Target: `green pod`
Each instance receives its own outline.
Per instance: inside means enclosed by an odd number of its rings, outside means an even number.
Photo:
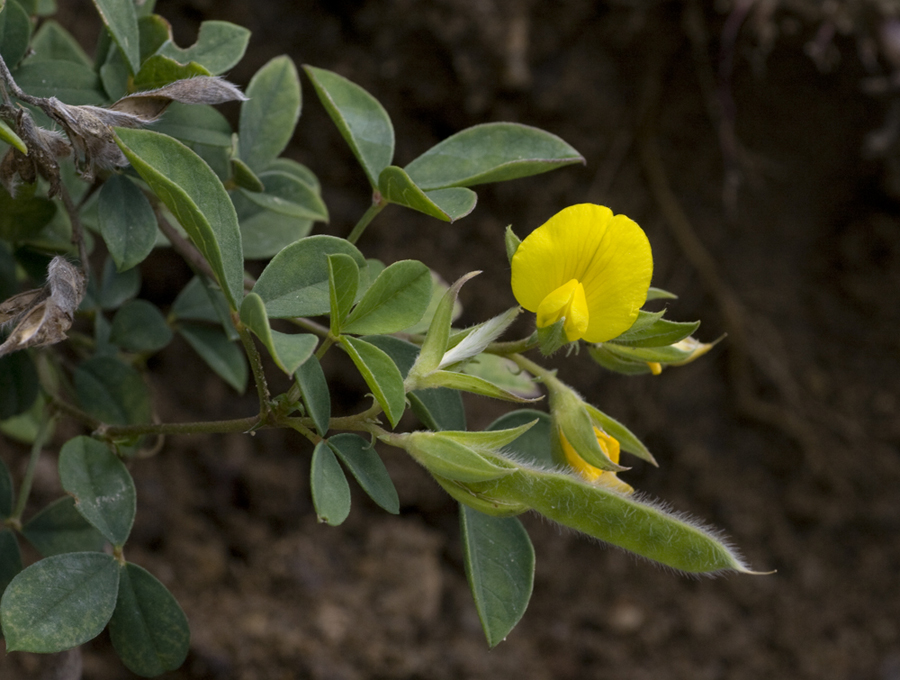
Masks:
[[[481,496],[526,505],[552,520],[647,558],[688,573],[711,573],[730,570],[746,573],[752,573],[738,555],[713,532],[683,517],[669,513],[657,506],[609,490],[599,485],[593,485],[566,474],[524,467],[517,473],[476,487]]]
[[[505,499],[493,498],[477,492],[468,485],[433,474],[434,479],[449,495],[460,503],[488,515],[496,517],[512,517],[529,510],[528,506],[518,502],[512,502]]]

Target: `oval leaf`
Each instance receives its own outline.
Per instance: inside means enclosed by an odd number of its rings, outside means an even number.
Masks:
[[[323,370],[319,361],[314,355],[307,360],[295,371],[295,380],[301,392],[301,397],[307,413],[312,419],[320,435],[324,437],[328,430],[331,414],[331,397]]]
[[[0,52],[9,68],[14,68],[27,53],[31,34],[31,21],[27,13],[18,2],[6,2],[6,4],[0,3]]]
[[[372,443],[355,434],[345,433],[329,438],[328,444],[350,471],[363,489],[375,503],[392,514],[399,514],[399,498],[388,472]]]
[[[103,443],[85,436],[79,436],[67,442],[60,451],[59,466],[60,480],[64,489],[75,498],[77,510],[115,546],[123,546],[130,533],[136,511],[136,493],[133,480],[123,463]]]
[[[328,255],[342,253],[352,257],[360,269],[366,266],[365,259],[358,249],[346,240],[326,235],[318,235],[302,239],[279,252],[262,272],[253,290],[265,303],[269,318],[281,318],[327,314],[330,310]]]
[[[250,201],[259,206],[275,213],[292,217],[317,221],[328,221],[328,211],[318,192],[300,179],[290,174],[278,171],[274,171],[260,173],[259,178],[263,185],[263,190],[259,192],[243,191],[243,195]]]
[[[221,74],[236,65],[244,55],[250,36],[250,30],[229,22],[212,20],[201,22],[197,40],[190,48],[181,49],[169,40],[159,48],[158,53],[181,63],[197,62],[215,75]]]
[[[107,544],[106,540],[92,525],[88,523],[75,507],[75,500],[70,496],[65,496],[52,503],[31,518],[25,525],[22,532],[25,537],[38,551],[44,557],[65,553],[88,551],[102,551]]]
[[[116,128],[116,141],[135,169],[177,218],[215,273],[233,310],[238,308],[237,301],[243,298],[243,260],[240,231],[235,210],[222,183],[206,163],[183,144],[165,135],[151,131]]]
[[[427,266],[417,260],[403,260],[393,264],[382,271],[347,318],[342,327],[343,332],[358,334],[382,334],[398,332],[415,324],[422,318],[430,302],[432,281],[430,270]]]
[[[503,181],[543,173],[565,165],[585,162],[583,157],[561,138],[537,128],[509,122],[480,124],[459,132],[433,147],[406,166],[407,173],[417,185],[426,190],[450,187],[463,187],[490,182]]]
[[[176,600],[161,582],[143,568],[129,562],[121,571],[116,604],[109,626],[110,639],[118,655],[129,670],[144,677],[152,677],[178,668],[184,661],[189,650],[190,634],[187,618]]]
[[[349,515],[351,500],[349,485],[340,464],[328,444],[323,440],[316,445],[312,459],[311,474],[311,490],[313,502],[319,521],[335,526],[341,524]]]
[[[292,60],[286,56],[279,56],[269,61],[254,75],[246,91],[247,99],[241,106],[239,129],[239,156],[253,171],[262,171],[285,149],[293,133],[300,115],[302,101],[298,72]]]
[[[97,208],[100,231],[119,272],[130,269],[144,260],[150,253],[155,245],[157,234],[157,221],[152,207],[143,193],[133,182],[123,175],[113,175],[104,183],[99,192]]]
[[[349,355],[372,392],[376,400],[384,410],[392,426],[396,426],[405,409],[405,396],[403,379],[398,368],[387,354],[377,347],[361,339],[341,335],[340,342]]]
[[[517,518],[492,517],[460,504],[460,525],[466,575],[489,646],[493,647],[503,640],[524,615],[533,590],[535,560],[534,549],[527,532]]]
[[[137,352],[155,352],[162,349],[171,341],[173,334],[160,310],[154,305],[148,301],[139,299],[126,302],[116,313],[112,322],[109,341],[128,351]]]
[[[186,323],[179,326],[178,330],[180,334],[202,358],[212,370],[239,393],[245,392],[248,379],[248,368],[245,356],[242,350],[219,329],[199,324]]]
[[[422,188],[415,184],[404,170],[395,166],[388,166],[380,174],[378,180],[378,188],[384,200],[411,208],[446,222],[452,222],[470,213],[474,208],[478,197],[471,190],[463,188],[446,189],[432,192],[425,192]]]
[[[392,161],[394,150],[394,131],[388,114],[379,102],[361,87],[333,72],[305,65],[304,70],[311,81],[321,102],[361,165],[373,189],[379,188],[379,175]]]
[[[140,67],[140,47],[138,25],[134,2],[130,0],[92,0],[107,28],[127,59],[132,74],[136,74]]]
[[[89,359],[76,368],[74,374],[75,387],[80,405],[87,412],[105,423],[119,425],[146,423],[150,421],[151,410],[149,393],[140,373],[117,359],[109,356],[96,356]]]
[[[0,597],[11,581],[22,570],[22,566],[21,552],[15,536],[10,529],[2,529],[0,532]]]
[[[290,376],[312,355],[318,341],[315,335],[309,334],[289,334],[271,330],[263,301],[256,293],[250,293],[245,298],[242,304],[240,313],[241,319],[261,340],[278,366]]]
[[[41,560],[18,574],[12,581],[0,600],[0,617],[8,651],[23,651],[43,653],[59,652],[79,645],[97,636],[107,624],[115,608],[119,577],[119,565],[112,556],[95,552],[83,552],[58,555]]]

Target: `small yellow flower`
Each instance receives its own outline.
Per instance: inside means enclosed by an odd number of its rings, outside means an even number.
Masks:
[[[582,477],[589,482],[607,486],[621,493],[630,494],[634,491],[632,487],[618,478],[615,472],[605,471],[589,464],[579,455],[560,430],[559,434],[562,446],[563,453],[569,465]],[[620,456],[620,446],[618,441],[595,426],[594,433],[603,452],[612,462],[618,464]]]
[[[620,335],[631,327],[646,299],[653,268],[650,244],[642,229],[632,220],[622,215],[614,215],[608,207],[590,204],[580,204],[563,209],[523,240],[512,257],[512,290],[521,307],[537,314],[537,327],[544,328],[562,320],[566,337],[570,343],[582,338],[591,343],[604,342]]]

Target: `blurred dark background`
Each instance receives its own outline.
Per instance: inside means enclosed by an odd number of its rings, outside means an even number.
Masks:
[[[508,223],[523,237],[565,205],[600,202],[642,224],[655,250],[654,284],[677,293],[667,317],[702,321],[701,340],[727,336],[705,359],[660,375],[625,378],[608,374],[584,355],[558,362],[560,374],[593,403],[629,425],[650,447],[661,464],[657,470],[637,461],[623,477],[638,489],[724,529],[762,575],[689,580],[528,516],[538,562],[534,598],[522,622],[498,648],[488,651],[465,583],[454,504],[414,463],[386,454],[404,506],[400,518],[388,516],[356,493],[351,517],[339,529],[317,525],[307,491],[309,448],[289,433],[169,439],[158,457],[133,465],[139,492],[138,520],[127,555],[169,585],[190,617],[194,641],[187,663],[167,679],[373,678],[671,679],[900,679],[900,541],[898,378],[900,235],[895,61],[900,51],[887,2],[560,0],[313,1],[159,0],[156,11],[172,21],[178,44],[191,44],[203,19],[231,20],[254,31],[246,58],[228,77],[243,86],[262,64],[278,54],[341,73],[380,99],[394,122],[400,166],[462,127],[507,119],[548,129],[578,148],[588,164],[481,189],[475,213],[451,226],[392,206],[378,217],[359,244],[368,257],[422,259],[450,281],[475,268],[485,272],[463,290],[464,323],[478,322],[513,305],[502,233]],[[363,174],[304,80],[304,109],[289,155],[317,172],[332,219],[325,232],[346,236],[370,201]],[[161,355],[153,381],[160,416],[169,421],[248,414],[254,406],[205,373],[193,376],[188,350],[176,344]],[[61,2],[60,21],[92,48],[99,26],[89,1]],[[103,637],[84,648],[85,678],[128,678]],[[144,284],[160,297],[177,293],[177,263],[161,254],[149,262]],[[332,387],[349,410],[363,404],[361,385],[338,363],[330,367]],[[0,661],[0,677],[37,677],[40,658],[17,654]],[[470,426],[479,429],[507,410],[506,405],[471,399]]]

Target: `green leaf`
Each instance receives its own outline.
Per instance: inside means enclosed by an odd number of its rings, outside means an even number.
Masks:
[[[484,353],[473,359],[460,368],[462,372],[479,377],[507,391],[525,398],[533,398],[540,395],[540,391],[533,377],[519,367],[511,360],[502,356]]]
[[[445,388],[435,388],[410,392],[406,395],[414,413],[427,428],[433,430],[464,430],[466,426],[466,417],[461,395],[458,391]],[[366,341],[374,345],[389,355],[405,378],[419,353],[419,348],[411,343],[393,336],[367,336]]]
[[[328,444],[323,440],[316,445],[313,455],[311,469],[311,490],[313,502],[319,521],[334,526],[340,525],[350,513],[351,499],[349,485],[338,461]]]
[[[343,254],[328,255],[329,277],[330,312],[330,327],[332,335],[336,336],[340,335],[343,324],[356,298],[359,282],[359,269],[354,260],[350,256]]]
[[[206,163],[181,143],[165,135],[153,131],[116,128],[116,141],[136,170],[176,217],[214,271],[232,308],[236,310],[243,295],[243,261],[240,232],[234,208],[223,185]]]
[[[203,21],[200,26],[196,43],[185,49],[180,48],[170,41],[163,44],[158,51],[160,55],[168,57],[180,63],[196,61],[215,75],[221,74],[235,66],[244,55],[250,38],[250,30],[226,21]]]
[[[397,492],[386,469],[373,444],[359,436],[351,433],[344,433],[329,438],[328,444],[350,471],[363,489],[375,503],[390,513],[399,514],[399,500]]]
[[[264,189],[260,192],[252,192],[244,190],[243,194],[249,200],[259,206],[276,213],[293,217],[318,221],[328,221],[328,211],[318,192],[300,179],[290,174],[278,171],[267,171],[259,174],[259,180],[263,183]]]
[[[602,345],[588,345],[589,356],[598,364],[609,370],[627,375],[649,374],[651,370],[647,362],[622,357],[612,351],[606,343]]]
[[[536,401],[511,392],[480,377],[446,370],[440,370],[432,373],[420,383],[420,387],[445,387],[499,399],[520,403]]]
[[[12,531],[8,529],[2,529],[0,532],[0,597],[12,580],[22,570],[22,566],[21,552],[16,538]]]
[[[413,325],[421,319],[430,302],[432,281],[430,271],[427,266],[416,260],[402,260],[391,265],[382,271],[350,314],[343,325],[343,332],[358,334],[381,334],[397,332]]]
[[[288,158],[276,158],[267,165],[267,170],[280,172],[289,174],[299,179],[320,194],[321,187],[319,181],[316,176],[309,168],[298,162]]]
[[[647,300],[648,301],[659,299],[676,299],[679,297],[675,294],[662,289],[651,286],[648,291]]]
[[[357,248],[344,239],[323,235],[305,238],[285,248],[275,256],[261,274],[253,290],[264,300],[269,318],[280,318],[321,315],[330,312],[328,255],[342,253],[351,256],[360,268],[365,267],[366,261]]]
[[[195,61],[181,63],[171,58],[157,54],[147,59],[140,68],[134,78],[133,90],[138,91],[143,91],[156,89],[182,79],[186,79],[198,76],[211,76],[211,72]]]
[[[67,441],[60,451],[59,466],[60,481],[64,489],[76,499],[76,509],[115,546],[123,546],[130,533],[136,512],[136,490],[130,474],[119,458],[113,454],[105,444],[85,436],[80,436]]]
[[[256,193],[264,191],[266,187],[248,165],[238,158],[232,157],[231,164],[232,176],[235,184],[240,188]]]
[[[638,325],[644,315],[651,317],[656,315],[641,311],[638,320],[630,329],[611,341],[615,344],[646,348],[666,346],[676,343],[689,336],[700,326],[700,322],[675,322],[660,318],[654,318],[651,323]]]
[[[129,94],[129,83],[132,79],[130,68],[123,53],[113,42],[107,45],[106,57],[99,69],[100,78],[104,89],[109,98],[115,101]],[[109,35],[105,30],[102,35]]]
[[[248,212],[239,212],[244,255],[246,259],[270,259],[288,246],[309,235],[312,229],[313,221],[278,214],[253,205],[253,210]],[[233,193],[232,198],[237,206],[239,200],[250,203],[242,194]]]
[[[527,532],[517,518],[492,517],[460,504],[460,527],[465,569],[469,584],[488,644],[493,648],[502,641],[521,619],[527,607],[533,590],[535,563],[535,553]]]
[[[396,426],[405,409],[405,396],[403,379],[397,367],[387,354],[375,346],[361,339],[342,335],[339,342],[349,355],[372,392],[374,397],[384,410],[392,426]]]
[[[133,298],[138,294],[141,282],[139,269],[133,268],[118,272],[112,258],[105,260],[98,287],[96,279],[92,279],[88,281],[87,295],[81,308],[97,306],[105,310],[117,309],[126,301]]]
[[[15,71],[14,76],[19,87],[35,97],[55,97],[66,104],[75,105],[102,105],[106,100],[99,77],[92,69],[85,65],[77,62],[57,60],[46,60],[24,63]]]
[[[208,366],[228,384],[238,392],[243,393],[246,388],[248,377],[248,368],[245,357],[241,349],[225,335],[221,329],[193,323],[179,324],[177,331],[201,357]]]
[[[311,356],[318,342],[316,336],[309,334],[288,334],[275,331],[270,328],[269,321],[263,301],[256,293],[250,293],[245,297],[241,306],[240,315],[242,322],[246,324],[262,342],[278,366],[289,375],[293,375],[296,370]]]
[[[115,609],[109,623],[110,639],[118,655],[129,670],[144,677],[153,677],[178,668],[184,661],[189,651],[190,631],[185,614],[175,599],[162,583],[146,570],[129,562],[121,570]]]
[[[157,352],[170,343],[172,339],[172,331],[166,322],[165,318],[156,306],[144,300],[131,300],[123,305],[113,318],[112,329],[109,338],[110,342],[129,352]]]
[[[0,458],[0,518],[6,518],[10,516],[14,505],[15,494],[12,477],[6,464]]]
[[[213,106],[173,102],[166,110],[162,118],[151,124],[150,128],[156,131],[176,138],[188,144],[201,144],[215,147],[230,148],[232,144],[232,130],[228,120]]]
[[[41,560],[18,574],[12,581],[0,600],[0,615],[8,651],[23,651],[43,653],[57,652],[75,647],[97,636],[107,624],[115,607],[119,578],[119,565],[112,556],[95,552],[82,552],[58,555]]]
[[[241,104],[238,155],[255,172],[263,171],[286,147],[292,136],[300,115],[302,100],[298,72],[293,62],[288,56],[279,56],[269,61],[254,75],[246,91],[248,99]]]
[[[573,148],[559,137],[539,129],[515,123],[499,122],[474,126],[455,134],[430,149],[406,166],[406,171],[415,183],[426,190],[450,187],[462,187],[491,182],[503,181],[543,173],[565,165],[585,162],[583,157]]]
[[[28,195],[34,191],[20,190],[19,195],[14,199],[0,186],[0,238],[8,242],[13,243],[26,240],[34,237],[49,223],[56,213],[56,206],[54,202],[45,198]]]
[[[684,361],[693,353],[688,350],[681,350],[674,346],[656,347],[631,347],[611,342],[603,343],[602,347],[615,356],[627,361],[644,362],[659,362],[664,363]]]
[[[25,444],[32,444],[43,431],[47,401],[44,395],[40,395],[26,412],[14,417],[0,421],[0,432],[9,438]],[[52,423],[49,428],[49,436],[51,436],[54,429]]]
[[[39,384],[37,372],[29,353],[22,351],[0,357],[0,421],[27,412],[37,398]]]
[[[138,11],[138,24],[140,43],[140,59],[142,63],[159,50],[166,41],[172,38],[170,24],[162,17],[156,14],[152,14],[152,9],[146,9],[154,3],[146,2]]]
[[[111,356],[96,356],[84,362],[75,369],[74,376],[75,389],[81,408],[102,422],[115,425],[137,424],[151,422],[151,409],[149,392],[140,373],[126,364]]]
[[[131,73],[136,74],[140,67],[140,43],[137,18],[134,2],[130,0],[92,0],[113,38],[124,54],[130,67]]]
[[[438,433],[419,431],[400,436],[406,440],[406,449],[410,455],[432,473],[453,481],[466,482],[484,482],[515,473],[515,468],[510,465],[500,465],[495,462],[496,456],[491,456],[492,460],[471,448],[449,437],[445,437],[443,432]]]
[[[478,196],[471,190],[464,188],[443,189],[427,192],[414,183],[404,170],[396,166],[388,166],[379,175],[377,187],[385,200],[413,209],[444,221],[451,222],[466,216],[474,209]]]
[[[556,437],[555,429],[549,414],[531,409],[521,409],[505,414],[493,422],[487,429],[492,430],[501,430],[517,427],[526,423],[534,422],[533,426],[507,445],[505,450],[515,455],[522,460],[540,468],[554,468],[557,464],[552,455],[551,437]]]
[[[75,507],[75,499],[68,495],[53,502],[36,514],[24,525],[22,533],[38,552],[45,557],[59,554],[84,551],[102,551],[107,542],[104,536],[86,520]]]
[[[28,153],[27,147],[21,138],[4,122],[0,119],[0,141],[4,142],[13,146],[19,151],[24,154]]]
[[[228,303],[220,289],[210,280],[206,277],[198,275],[191,279],[178,295],[169,313],[176,319],[183,320],[205,321],[220,325],[230,340],[237,340],[239,335],[233,324]]]
[[[123,271],[131,268],[143,261],[151,252],[156,242],[157,234],[157,219],[152,207],[142,191],[129,179],[123,175],[112,175],[102,186],[99,192],[97,207],[100,231],[118,270]]]
[[[379,189],[379,176],[392,161],[394,150],[394,132],[389,116],[380,103],[361,87],[334,72],[305,65],[304,70],[310,79],[321,102],[361,165],[373,189]]]
[[[491,428],[483,431],[441,431],[441,437],[457,442],[471,449],[489,454],[504,448],[523,435],[538,423],[539,419],[536,418],[506,429]]]
[[[447,291],[438,305],[422,345],[419,357],[412,371],[416,376],[425,376],[438,369],[448,346],[451,327],[459,291],[464,284],[480,272],[472,272],[459,278]]]
[[[0,2],[0,54],[10,69],[14,69],[27,52],[31,35],[31,22],[27,13],[17,2],[9,2],[4,6]],[[15,77],[18,83],[18,76]],[[29,90],[29,95],[33,93]]]
[[[323,370],[319,361],[314,355],[307,360],[295,371],[295,379],[300,389],[303,403],[307,413],[312,419],[315,424],[320,436],[324,437],[327,433],[331,416],[331,397]]]

